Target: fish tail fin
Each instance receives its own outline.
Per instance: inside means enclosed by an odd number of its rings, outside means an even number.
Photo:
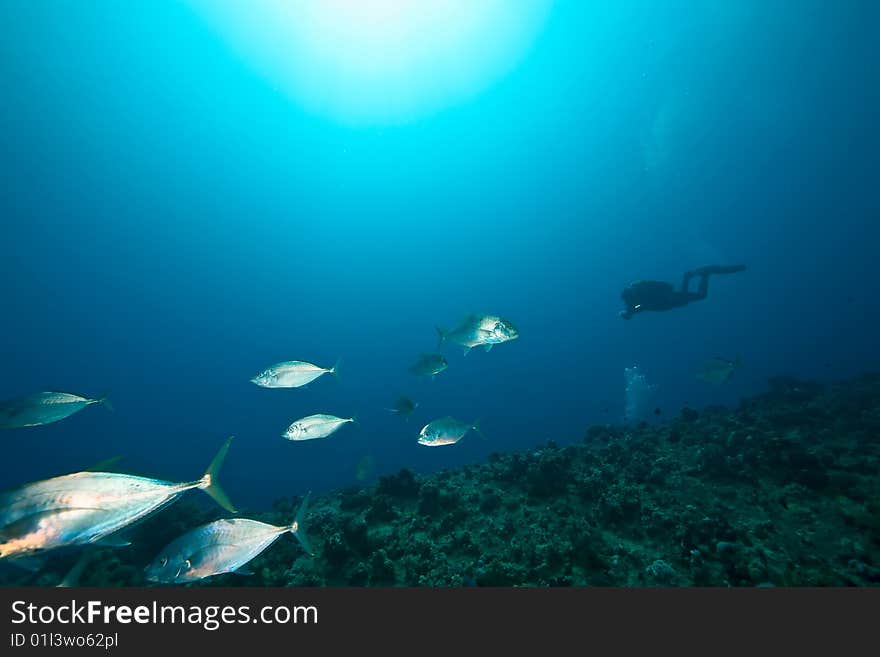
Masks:
[[[437,349],[438,351],[446,339],[446,331],[440,327],[435,325],[435,329],[438,334],[438,338]]]
[[[94,401],[104,406],[108,410],[115,413],[115,409],[108,399],[108,395],[105,393],[96,400]]]
[[[330,372],[335,378],[338,381],[340,377],[341,358],[337,358],[337,359],[333,366],[330,370]]]
[[[92,554],[89,550],[84,549],[78,560],[63,578],[56,586],[57,588],[71,587],[75,587],[79,586],[81,575],[89,561],[91,560]]]
[[[221,447],[211,462],[208,468],[201,479],[199,487],[211,497],[223,508],[232,513],[237,513],[237,512],[227,495],[219,485],[218,480],[218,474],[225,458],[232,440],[234,436],[230,436]]]
[[[305,519],[308,509],[308,504],[310,497],[311,491],[309,491],[303,500],[298,510],[293,523],[289,526],[288,530],[295,536],[305,551],[310,555],[315,554],[305,533]]]
[[[476,419],[472,426],[473,429],[482,439],[486,440],[487,438],[482,430],[481,425],[481,419]]]

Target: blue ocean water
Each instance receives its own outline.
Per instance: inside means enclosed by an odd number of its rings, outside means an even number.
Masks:
[[[118,453],[127,471],[184,481],[198,477],[225,436],[237,436],[221,478],[239,506],[267,507],[276,497],[355,484],[355,464],[371,454],[377,474],[408,467],[419,473],[485,459],[489,453],[581,439],[588,425],[623,420],[625,367],[637,365],[656,389],[651,403],[668,416],[686,405],[728,404],[765,389],[767,378],[779,374],[827,381],[878,368],[878,180],[876,4],[869,2],[554,2],[528,50],[509,71],[478,92],[405,122],[353,124],[302,106],[238,52],[203,14],[185,3],[33,3],[20,0],[2,5],[0,136],[0,296],[0,398],[57,389],[95,396],[107,391],[116,411],[92,408],[51,426],[3,432],[0,488],[83,468]],[[450,327],[470,312],[500,313],[519,327],[519,340],[465,356],[446,345],[450,368],[432,382],[406,371],[419,353],[436,347],[435,325]],[[711,279],[708,300],[680,309],[622,320],[620,291],[635,279],[679,281],[683,272],[701,265],[746,263],[746,272]],[[342,358],[341,380],[324,377],[302,390],[265,390],[248,380],[272,362],[299,358],[328,366]],[[481,418],[487,440],[470,435],[452,448],[432,449],[415,444],[420,426],[447,413],[464,420]],[[325,441],[293,444],[279,437],[290,421],[317,411],[360,419]],[[743,364],[725,386],[711,387],[695,377],[706,359],[740,355]],[[407,423],[384,410],[402,393],[420,403]]]

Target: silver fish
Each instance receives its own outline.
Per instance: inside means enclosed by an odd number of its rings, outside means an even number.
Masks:
[[[721,385],[728,381],[740,364],[740,359],[738,355],[736,360],[732,361],[719,357],[714,357],[705,363],[702,371],[698,376],[701,380],[714,385]]]
[[[439,446],[455,444],[460,440],[472,429],[478,433],[481,437],[485,437],[480,428],[478,420],[472,423],[461,422],[449,416],[445,416],[429,423],[422,428],[417,442],[422,445],[431,446]]]
[[[84,471],[27,484],[17,489],[0,494],[0,558],[19,558],[57,548],[101,542],[105,544],[125,544],[112,534],[173,503],[182,493],[192,489],[203,490],[225,509],[235,512],[228,498],[217,483],[217,474],[231,442],[231,437],[223,445],[202,477],[195,481],[179,483],[118,473]]]
[[[283,435],[284,438],[294,441],[300,441],[324,438],[332,434],[341,428],[344,424],[355,421],[355,417],[349,418],[340,418],[332,415],[324,414],[315,414],[300,419],[292,423]]]
[[[302,361],[285,361],[270,366],[252,378],[251,382],[259,386],[269,388],[295,388],[304,386],[328,372],[338,378],[339,366],[339,361],[331,368],[324,368],[314,364]]]
[[[470,315],[452,330],[446,331],[439,327],[435,327],[439,336],[438,349],[443,342],[450,341],[463,347],[465,355],[475,346],[483,346],[486,351],[491,350],[492,346],[518,338],[520,333],[509,321],[497,316],[487,315]]]
[[[276,526],[250,519],[240,518],[218,520],[199,527],[184,534],[167,545],[146,569],[146,578],[151,581],[165,583],[181,583],[190,582],[225,573],[251,574],[246,568],[247,564],[262,553],[284,534],[293,533],[307,553],[314,554],[304,532],[304,520],[307,510],[309,495],[307,494],[298,511],[293,523],[286,526]]]
[[[65,392],[41,392],[29,396],[0,402],[0,428],[9,429],[38,426],[53,423],[64,419],[90,405],[101,404],[107,408],[113,410],[106,397],[92,399]]]
[[[444,355],[440,353],[422,353],[419,358],[409,369],[410,372],[419,376],[428,376],[433,379],[436,375],[442,372],[448,368],[448,363]]]

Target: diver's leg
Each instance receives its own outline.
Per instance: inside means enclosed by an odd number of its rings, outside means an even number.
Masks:
[[[697,292],[693,296],[692,300],[701,300],[706,298],[708,292],[709,272],[700,272],[700,281],[699,286]]]
[[[686,295],[690,293],[688,290],[691,278],[697,273],[693,271],[687,271],[683,276],[681,287],[681,293]]]
[[[710,275],[717,274],[728,274],[740,272],[746,269],[745,265],[735,265],[731,266],[704,266],[690,272],[685,273],[682,285],[682,293],[688,297],[689,301],[694,301],[706,299],[708,291],[708,280]],[[691,293],[688,289],[690,279],[695,276],[700,276],[700,282],[697,292]]]
[[[700,272],[699,270],[685,274],[682,284],[682,289],[673,295],[674,299],[670,299],[669,304],[669,308],[683,306],[695,301],[702,300],[706,298],[708,290],[708,282],[709,274]],[[697,292],[692,292],[688,290],[689,282],[694,275],[701,277]]]

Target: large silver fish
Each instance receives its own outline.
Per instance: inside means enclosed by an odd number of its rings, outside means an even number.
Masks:
[[[292,423],[283,435],[284,438],[294,441],[301,441],[324,438],[332,434],[341,428],[346,423],[354,422],[356,418],[340,418],[332,415],[324,414],[315,414],[300,419]]]
[[[479,420],[472,423],[461,422],[448,416],[430,422],[422,428],[417,442],[422,445],[431,446],[439,446],[455,444],[460,440],[472,429],[478,433],[481,437],[485,438],[479,426]]]
[[[304,532],[304,523],[309,495],[307,493],[292,524],[285,526],[276,526],[250,519],[240,518],[218,520],[199,527],[179,537],[166,546],[146,569],[146,578],[151,581],[165,583],[181,583],[190,582],[225,573],[251,574],[246,568],[247,564],[262,553],[284,534],[293,533],[307,553],[313,554]]]
[[[287,361],[278,363],[267,368],[252,378],[251,382],[259,386],[269,388],[295,388],[304,386],[328,372],[338,377],[339,361],[331,368],[324,368],[314,364],[302,361]]]
[[[409,371],[419,376],[427,376],[433,379],[438,374],[442,372],[448,368],[448,363],[444,355],[440,353],[422,353],[417,360],[409,369]]]
[[[225,509],[235,512],[228,498],[217,483],[217,474],[231,442],[230,437],[223,445],[202,477],[195,481],[179,483],[118,473],[84,471],[27,484],[17,489],[0,494],[0,558],[24,557],[60,547],[119,541],[111,535],[174,502],[182,493],[192,489],[203,490]]]
[[[439,336],[438,349],[443,342],[449,341],[462,346],[466,355],[472,347],[483,346],[487,352],[495,345],[515,339],[519,336],[518,330],[508,321],[498,316],[486,315],[469,315],[456,327],[448,331],[435,327]]]
[[[49,424],[64,419],[90,405],[101,404],[111,410],[113,409],[105,397],[92,399],[65,392],[41,392],[24,397],[0,402],[0,428],[7,429],[30,427]]]

